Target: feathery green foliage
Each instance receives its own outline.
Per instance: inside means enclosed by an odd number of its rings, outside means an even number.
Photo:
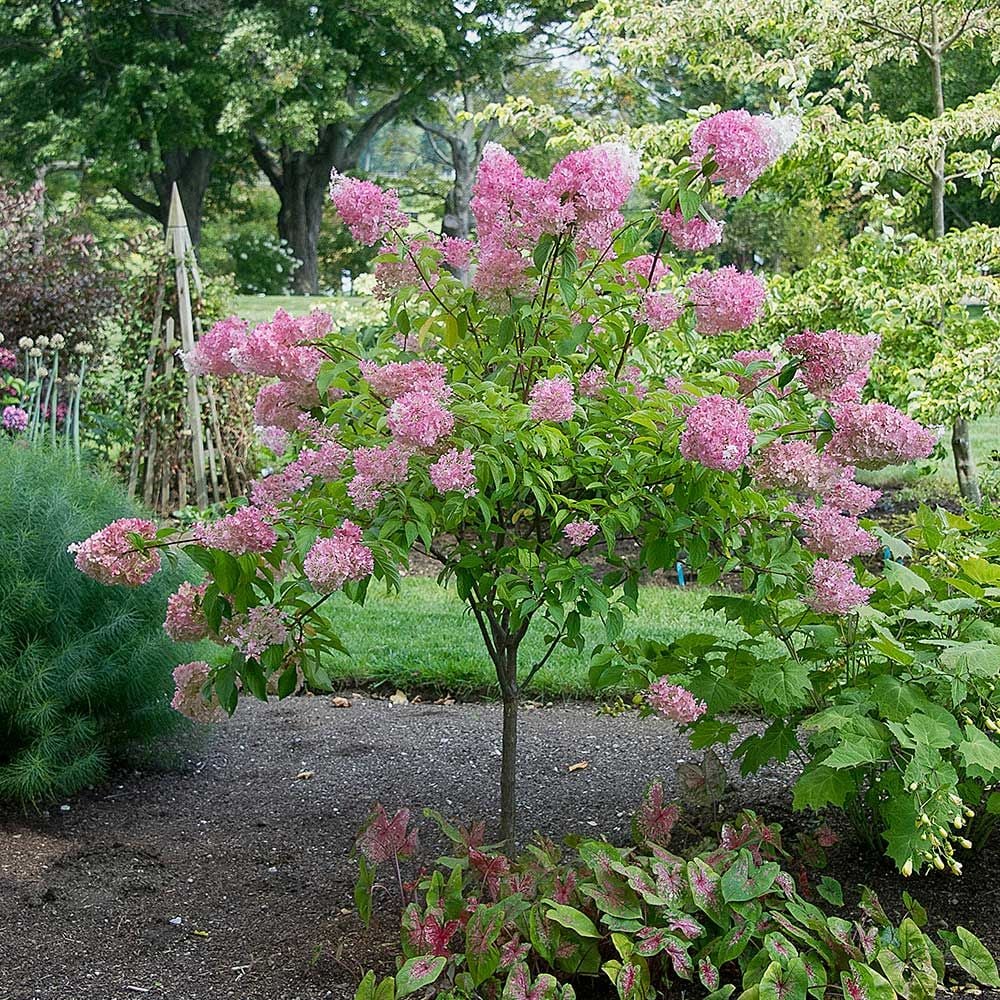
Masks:
[[[102,777],[113,759],[129,749],[177,730],[185,721],[169,707],[172,669],[195,652],[171,641],[161,629],[167,597],[180,582],[183,570],[167,569],[145,588],[106,587],[78,573],[66,548],[114,518],[131,515],[133,509],[116,486],[56,455],[0,442],[0,798],[31,804],[66,795]]]

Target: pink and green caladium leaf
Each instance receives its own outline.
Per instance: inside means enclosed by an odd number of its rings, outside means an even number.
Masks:
[[[584,938],[599,938],[603,936],[591,919],[579,909],[547,899],[541,901],[549,907],[545,914],[546,918],[557,923]]]
[[[933,962],[927,939],[913,921],[907,917],[900,926],[897,941],[894,946],[880,948],[876,956],[877,964],[896,992],[909,1000],[932,1000],[937,991],[939,981]]]
[[[395,978],[396,990],[396,1000],[399,1000],[428,986],[437,980],[447,964],[447,958],[440,956],[422,956],[408,959],[397,973]]]
[[[688,885],[694,902],[697,907],[710,916],[718,916],[721,910],[722,900],[720,884],[721,880],[718,874],[700,859],[696,858],[688,862],[686,869]]]
[[[677,805],[668,801],[662,780],[658,778],[651,782],[641,803],[633,818],[632,827],[633,837],[638,844],[648,841],[665,847],[669,844],[673,830],[680,813]]]
[[[809,983],[802,961],[796,958],[786,963],[772,961],[765,971],[759,985],[759,1000],[806,1000]]]
[[[772,887],[780,871],[780,866],[773,862],[767,862],[759,866],[755,865],[749,851],[742,850],[736,860],[721,878],[721,888],[724,901],[728,903],[755,899],[767,893]]]
[[[511,970],[507,978],[502,994],[502,1000],[555,1000],[555,998],[562,998],[564,994],[555,978],[548,974],[540,975],[533,983],[527,965],[523,962],[518,962]]]
[[[890,984],[884,977],[868,966],[856,961],[850,961],[850,970],[841,973],[841,982],[844,1000],[896,1000],[896,992]]]
[[[745,950],[755,932],[762,913],[762,909],[759,904],[754,904],[752,908],[747,909],[742,912],[733,914],[733,925],[721,939],[715,947],[713,955],[715,961],[720,966],[739,957]]]
[[[497,970],[500,960],[500,953],[497,941],[503,927],[503,908],[499,906],[480,906],[474,911],[467,925],[465,935],[465,949],[467,969],[473,980],[473,986],[477,986],[492,976]]]

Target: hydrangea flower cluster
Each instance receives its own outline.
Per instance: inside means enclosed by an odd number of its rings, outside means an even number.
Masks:
[[[826,556],[831,560],[846,562],[858,555],[870,553],[878,549],[878,541],[874,536],[860,527],[855,517],[843,514],[831,507],[792,503],[787,509],[800,519],[804,534],[803,543],[810,551]]]
[[[833,412],[835,430],[827,446],[827,455],[843,464],[868,469],[879,468],[926,458],[932,453],[937,441],[935,434],[895,408],[885,403],[849,403],[840,404]]]
[[[239,556],[250,553],[262,553],[270,551],[276,543],[277,535],[265,512],[253,506],[244,506],[214,522],[201,522],[194,527],[195,540],[206,547],[224,551],[234,556]]]
[[[305,574],[318,593],[325,594],[338,590],[349,580],[361,580],[372,574],[374,567],[374,557],[372,551],[362,541],[362,529],[346,519],[331,537],[318,539],[307,554],[303,564]]]
[[[766,296],[766,289],[762,280],[750,272],[742,272],[730,265],[714,271],[702,271],[689,278],[687,284],[696,319],[696,328],[702,335],[712,335],[745,329],[759,319]]]
[[[440,439],[451,434],[455,424],[454,415],[442,405],[438,397],[430,392],[414,391],[400,396],[393,402],[388,411],[387,422],[393,436],[401,445],[427,449],[433,448]]]
[[[749,424],[749,410],[736,400],[716,394],[701,398],[688,412],[685,427],[680,440],[680,453],[689,460],[695,461],[707,467],[731,472],[739,468],[747,458],[755,440]]]
[[[677,723],[688,724],[695,722],[707,711],[706,702],[697,699],[686,689],[678,685],[670,683],[666,678],[661,678],[649,686],[644,695],[646,701],[655,711]]]
[[[733,360],[747,368],[758,363],[768,362],[767,367],[763,366],[751,374],[735,375],[741,395],[748,395],[756,390],[765,382],[771,379],[776,375],[778,370],[774,363],[775,359],[771,351],[764,349],[760,350],[742,350],[734,353]]]
[[[392,229],[405,229],[409,221],[408,217],[402,212],[397,193],[391,190],[384,190],[374,183],[347,177],[334,171],[330,180],[330,197],[341,218],[355,239],[367,246],[373,246],[388,235]]]
[[[683,312],[683,308],[673,294],[669,292],[650,292],[642,296],[638,317],[640,321],[647,323],[653,331],[664,331],[673,324]]]
[[[245,613],[229,620],[226,626],[224,639],[241,651],[247,658],[259,660],[265,651],[272,646],[282,646],[288,639],[288,617],[285,611],[278,607],[270,605],[261,605],[250,609]]]
[[[0,416],[0,426],[4,430],[12,434],[22,433],[27,429],[29,422],[29,417],[27,412],[19,406],[15,405],[6,405]]]
[[[395,400],[408,393],[415,392],[427,393],[441,399],[448,398],[450,391],[446,383],[447,370],[443,364],[418,360],[403,363],[393,362],[380,366],[366,359],[362,359],[358,364],[362,376],[375,394],[390,400]]]
[[[238,370],[232,359],[232,351],[247,338],[248,330],[246,322],[238,317],[230,316],[216,323],[204,334],[200,337],[193,351],[181,356],[187,369],[195,374],[225,377],[235,374]]]
[[[808,605],[817,612],[841,616],[849,614],[867,602],[874,590],[858,585],[852,567],[846,563],[821,558],[816,560],[812,572],[813,593],[807,601]]]
[[[11,372],[17,369],[17,356],[13,351],[7,348],[0,347],[0,371],[6,371]]]
[[[577,519],[566,524],[562,530],[565,536],[573,546],[580,547],[586,545],[597,533],[599,529],[597,525],[587,520],[581,519]]]
[[[467,497],[475,496],[477,492],[473,453],[470,447],[459,452],[456,448],[452,448],[431,464],[428,471],[431,481],[439,493],[458,492]]]
[[[723,185],[724,194],[733,197],[739,197],[745,194],[752,184],[791,146],[801,128],[801,121],[791,116],[773,118],[768,115],[752,115],[744,110],[731,110],[719,113],[699,123],[693,132],[690,146],[693,161],[700,164],[710,157],[714,165],[712,180]]]
[[[594,366],[581,376],[579,382],[579,389],[581,396],[588,398],[599,398],[608,386],[608,376],[606,371],[599,366]]]
[[[381,486],[403,483],[409,476],[409,461],[413,450],[403,446],[396,441],[383,446],[357,448],[352,454],[356,473],[347,486],[349,496],[359,509],[369,510],[375,507],[382,495]]]
[[[174,594],[168,598],[166,618],[164,624],[165,632],[174,640],[180,642],[194,642],[206,638],[209,633],[208,624],[201,603],[209,584],[195,585],[185,581]]]
[[[765,488],[782,489],[803,493],[822,493],[838,482],[842,469],[823,454],[818,452],[810,442],[800,439],[787,441],[775,441],[765,447],[755,458],[751,471],[756,485]]]
[[[671,209],[660,214],[660,224],[678,249],[695,252],[704,250],[722,241],[724,222],[699,216],[685,220],[680,208]]]
[[[210,676],[210,666],[202,660],[179,665],[173,672],[175,691],[171,703],[173,709],[194,721],[204,723],[220,722],[226,715],[213,688],[210,692],[209,699],[205,698],[203,693]]]
[[[574,389],[569,379],[560,376],[552,378],[540,380],[533,385],[529,394],[530,412],[531,418],[536,421],[564,422],[572,419],[574,412]]]
[[[802,358],[799,375],[808,390],[817,398],[842,402],[859,401],[861,392],[868,378],[868,367],[880,344],[880,337],[874,334],[862,336],[846,334],[832,329],[819,334],[809,330],[787,338],[785,346],[789,352]]]
[[[123,518],[115,521],[98,531],[82,542],[69,545],[68,551],[75,554],[75,566],[84,574],[104,584],[118,584],[135,587],[145,583],[161,568],[161,556],[158,549],[137,547],[133,540],[135,536],[146,542],[154,542],[157,532],[156,526],[152,521],[136,518]]]

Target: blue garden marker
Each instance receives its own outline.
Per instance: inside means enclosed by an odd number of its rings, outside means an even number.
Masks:
[[[892,553],[889,547],[885,547],[883,552],[884,558],[884,562],[892,562],[893,558]]]
[[[686,586],[683,563],[679,561],[676,564],[676,569],[679,586],[683,587]]]

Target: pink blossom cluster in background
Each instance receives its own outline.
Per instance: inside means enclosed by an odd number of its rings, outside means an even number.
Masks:
[[[851,566],[847,563],[821,558],[816,560],[812,572],[813,593],[807,602],[811,608],[819,613],[826,613],[838,615],[847,615],[866,603],[873,592],[871,588],[863,587],[857,583]]]
[[[529,393],[530,413],[532,419],[538,421],[564,422],[572,419],[574,412],[574,391],[572,382],[564,377],[558,376],[553,378],[540,380],[533,385]]]
[[[766,296],[766,289],[762,280],[750,272],[742,272],[729,265],[713,271],[702,271],[689,278],[687,284],[695,314],[697,331],[705,336],[746,329],[759,318]]]
[[[789,353],[803,358],[799,376],[806,387],[816,398],[841,402],[858,401],[869,374],[868,367],[880,344],[878,335],[853,335],[830,329],[821,333],[806,330],[785,340],[785,346]]]
[[[413,451],[397,442],[391,442],[384,446],[366,447],[355,449],[353,455],[355,475],[348,484],[348,494],[359,509],[368,510],[375,507],[382,495],[381,486],[403,483],[408,477],[408,464]]]
[[[728,110],[715,115],[699,123],[693,132],[690,146],[693,161],[700,164],[710,157],[715,166],[711,176],[712,182],[721,183],[725,194],[732,197],[741,197],[750,187],[793,143],[801,127],[799,120],[791,116],[776,118],[766,115],[752,115],[744,110]]]
[[[429,477],[439,493],[458,492],[467,497],[475,496],[477,492],[473,453],[470,447],[460,452],[453,447],[429,466]]]
[[[661,678],[649,686],[645,693],[645,700],[655,711],[677,723],[686,724],[692,723],[705,714],[707,707],[705,702],[698,700],[685,688],[669,682],[667,678]]]
[[[225,717],[225,713],[220,704],[216,692],[212,689],[209,699],[205,699],[203,692],[210,675],[210,666],[202,660],[179,665],[173,672],[175,691],[171,703],[172,708],[195,722],[209,723],[221,721]]]
[[[168,598],[166,618],[164,624],[164,629],[170,638],[179,642],[194,642],[206,638],[209,633],[208,624],[201,603],[209,584],[194,585],[185,580],[174,594]]]
[[[195,539],[205,547],[219,549],[235,556],[251,553],[262,553],[270,551],[277,541],[277,535],[265,512],[252,506],[245,506],[213,522],[199,522],[194,529]]]
[[[123,518],[115,521],[98,531],[82,542],[69,545],[68,551],[75,554],[75,566],[84,574],[104,584],[119,584],[134,587],[144,584],[161,568],[161,552],[155,548],[144,550],[136,547],[133,536],[152,543],[157,533],[156,525],[150,520],[134,518]]]
[[[446,383],[447,370],[443,364],[418,360],[406,362],[391,362],[381,366],[364,358],[358,363],[362,377],[376,394],[390,400],[394,400],[410,392],[421,392],[430,394],[442,399],[448,398],[450,390]]]
[[[935,433],[888,404],[847,402],[836,407],[833,414],[835,430],[827,446],[827,454],[836,461],[861,468],[879,468],[926,458],[932,453],[937,439]]]
[[[580,378],[579,383],[580,394],[587,398],[599,398],[608,386],[608,376],[606,371],[598,365],[586,371]]]
[[[698,216],[685,220],[679,207],[660,214],[660,224],[678,249],[696,252],[717,244],[721,241],[725,223],[714,219],[708,219]]]
[[[669,292],[649,292],[642,296],[638,316],[639,320],[648,324],[653,331],[663,331],[672,325],[682,313],[683,309],[675,296]]]
[[[289,638],[287,613],[279,607],[268,605],[261,605],[250,609],[244,613],[231,618],[226,624],[224,639],[243,653],[247,658],[259,660],[265,651],[272,646],[282,646]]]
[[[331,537],[317,539],[306,556],[303,565],[306,576],[318,593],[325,594],[338,590],[349,580],[362,580],[374,571],[374,557],[372,551],[363,542],[361,528],[346,519]]]
[[[11,372],[17,368],[17,358],[15,353],[8,348],[0,347],[0,370]]]
[[[405,229],[409,221],[407,216],[401,210],[398,196],[394,190],[384,190],[375,183],[348,177],[333,171],[330,181],[330,197],[341,218],[355,239],[367,246],[373,246],[388,235],[392,229]]]
[[[792,503],[787,509],[799,519],[803,530],[803,544],[811,551],[825,556],[832,560],[847,561],[859,555],[870,553],[878,549],[878,540],[860,526],[854,516],[844,514],[826,505],[819,507],[809,504]]]
[[[773,441],[757,454],[751,470],[755,482],[759,487],[783,489],[804,493],[821,493],[837,482],[842,470],[836,463],[817,451],[811,442],[801,439]]]
[[[680,453],[688,460],[698,462],[707,467],[731,472],[739,468],[747,458],[755,440],[749,425],[749,410],[736,400],[716,394],[701,398],[688,412],[685,427],[680,440]]]
[[[29,422],[29,417],[27,412],[19,406],[15,405],[6,405],[0,416],[0,425],[2,429],[13,434],[22,433],[27,429]]]
[[[587,520],[581,519],[577,519],[566,524],[563,529],[563,533],[573,546],[579,547],[587,544],[597,533],[599,529],[597,525]]]

